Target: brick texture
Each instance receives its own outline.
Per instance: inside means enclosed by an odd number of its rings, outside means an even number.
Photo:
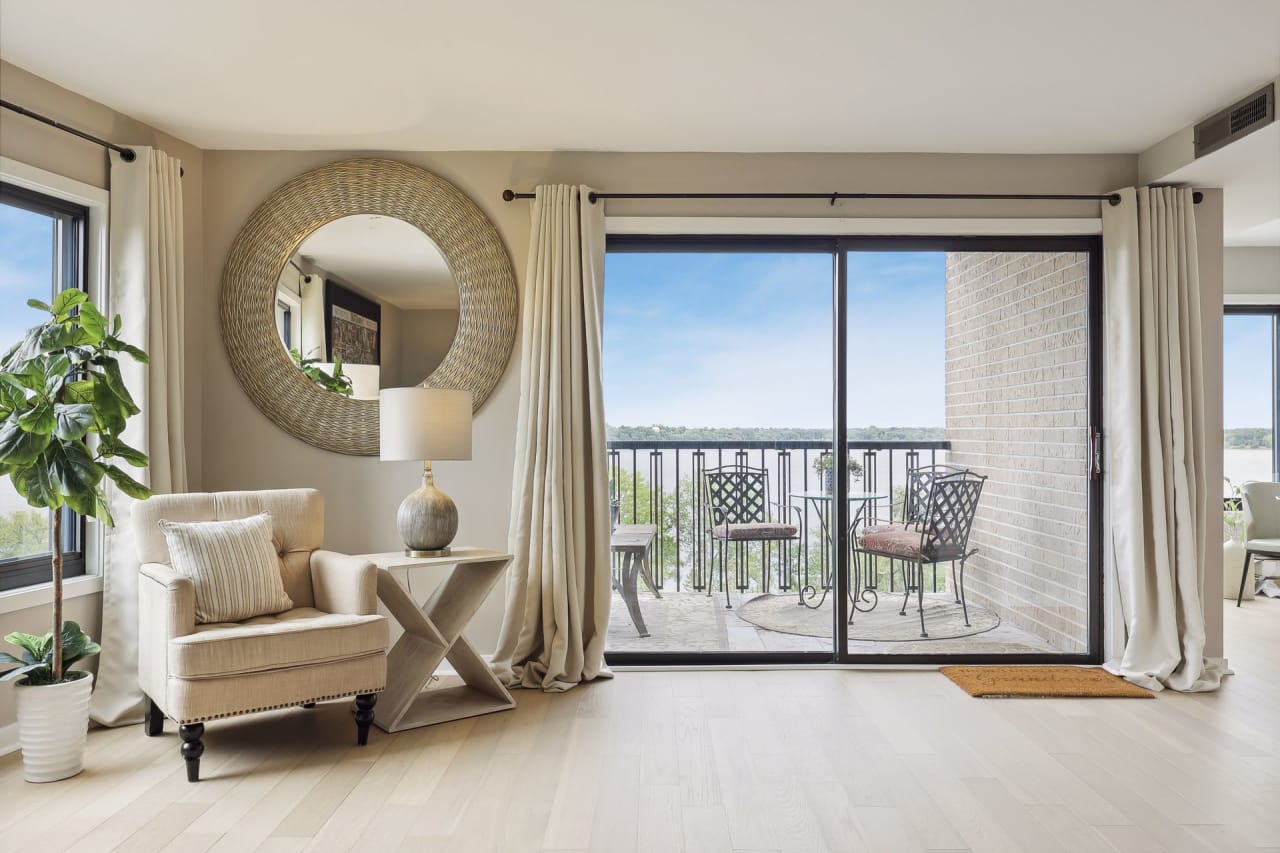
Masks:
[[[946,315],[946,430],[953,447],[946,461],[988,475],[969,543],[981,550],[968,564],[965,587],[969,601],[994,609],[1003,619],[1037,635],[1064,652],[1086,651],[1088,602],[1087,507],[1087,255],[1079,253],[964,253],[948,253]]]

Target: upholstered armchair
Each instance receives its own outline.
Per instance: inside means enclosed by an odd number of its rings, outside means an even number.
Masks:
[[[1280,483],[1264,481],[1248,481],[1241,486],[1245,524],[1244,545],[1246,550],[1237,602],[1237,607],[1241,606],[1245,584],[1251,579],[1252,563],[1255,558],[1268,559],[1280,559]]]
[[[139,683],[146,696],[146,735],[161,735],[165,716],[178,723],[189,782],[198,781],[205,721],[289,706],[309,707],[319,701],[355,695],[358,745],[366,744],[376,696],[386,685],[387,620],[376,612],[376,569],[367,561],[321,549],[324,517],[322,494],[310,489],[155,496],[136,505],[133,516],[139,561]],[[237,622],[196,623],[193,580],[174,569],[160,521],[191,522],[239,519],[269,512],[285,590],[294,608]]]

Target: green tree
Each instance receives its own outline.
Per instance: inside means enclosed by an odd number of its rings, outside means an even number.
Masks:
[[[47,553],[50,549],[49,530],[49,518],[47,513],[34,510],[20,510],[0,517],[0,559],[28,556]]]

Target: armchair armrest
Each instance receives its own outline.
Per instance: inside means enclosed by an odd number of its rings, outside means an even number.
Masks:
[[[138,681],[144,693],[167,708],[168,659],[170,640],[195,632],[194,586],[191,580],[166,564],[144,563],[139,566],[138,585]]]
[[[316,607],[324,612],[357,615],[372,615],[377,613],[376,595],[377,583],[375,564],[365,559],[324,550],[312,551],[310,562],[311,576]]]
[[[140,632],[144,638],[155,640],[165,640],[193,633],[195,624],[194,603],[194,587],[191,579],[178,572],[168,565],[157,563],[142,563],[139,570],[139,606]]]

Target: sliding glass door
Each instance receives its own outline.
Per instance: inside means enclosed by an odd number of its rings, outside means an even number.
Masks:
[[[610,238],[606,269],[604,377],[613,504],[615,601],[606,652],[613,663],[821,662],[1040,660],[1094,661],[1100,652],[1099,481],[1088,462],[1099,410],[1097,242],[1091,239],[635,238]]]

